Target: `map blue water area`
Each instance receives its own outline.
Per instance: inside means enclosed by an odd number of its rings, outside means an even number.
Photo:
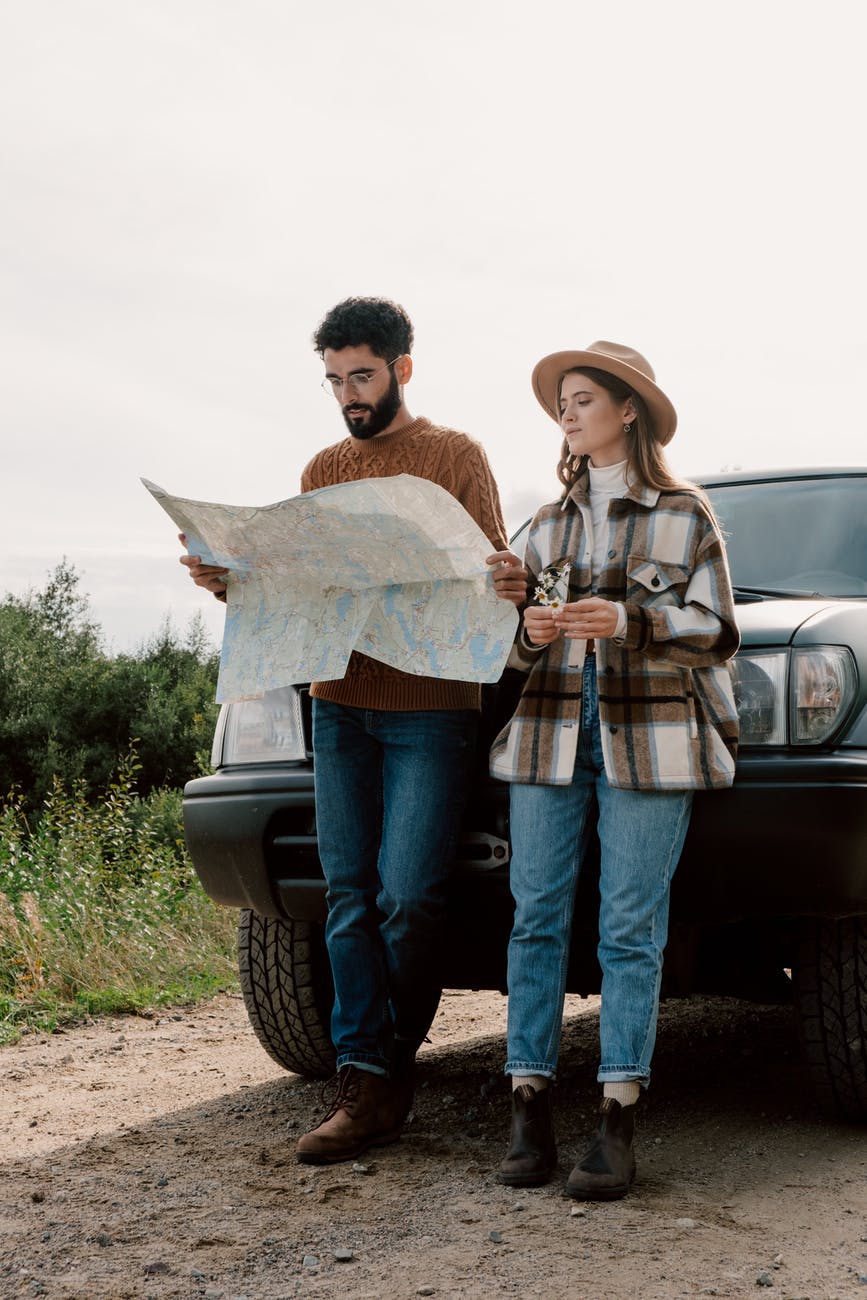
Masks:
[[[497,680],[500,674],[498,670],[494,677],[494,669],[499,667],[505,647],[502,637],[493,643],[488,638],[480,633],[470,638],[468,645],[475,666],[480,674],[484,673],[488,681]]]
[[[340,620],[347,618],[351,611],[356,599],[355,592],[343,590],[337,597],[335,603],[335,610],[337,615]]]
[[[431,674],[437,677],[442,676],[442,667],[437,656],[437,648],[433,642],[428,639],[419,642],[419,648],[427,656],[430,667]]]
[[[449,640],[449,645],[455,646],[462,644],[466,637],[467,633],[467,625],[468,603],[466,600],[462,603],[459,621],[455,627],[453,634]]]

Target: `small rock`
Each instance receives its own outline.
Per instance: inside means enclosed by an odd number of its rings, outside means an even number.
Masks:
[[[319,1260],[317,1256],[313,1255],[305,1254],[302,1260],[302,1266],[308,1268],[317,1268],[319,1265]]]
[[[40,1203],[44,1202],[45,1198],[45,1192],[41,1190],[35,1190],[31,1195],[31,1200],[35,1203]]]
[[[756,1285],[764,1287],[772,1287],[774,1284],[771,1275],[766,1271],[762,1271],[757,1276],[756,1281]]]
[[[522,1211],[526,1208],[524,1203],[519,1201],[514,1203],[511,1208],[514,1212],[518,1212]]]
[[[681,1229],[687,1230],[694,1229],[697,1225],[696,1220],[689,1217],[675,1219],[675,1226]]]
[[[197,1268],[192,1268],[190,1274],[193,1279],[197,1281],[206,1281],[206,1275]]]
[[[214,1287],[208,1287],[204,1293],[205,1300],[222,1300],[224,1293],[221,1289]]]
[[[588,1212],[583,1206],[575,1205],[570,1209],[570,1217],[577,1217],[586,1218]]]
[[[169,1178],[164,1175],[159,1178],[156,1183],[156,1186],[161,1188],[168,1186],[169,1182]]]
[[[370,1173],[370,1166],[359,1162],[354,1162],[351,1167],[351,1171],[358,1174],[365,1175]]]
[[[433,1286],[425,1285],[416,1289],[416,1295],[427,1297],[432,1296],[436,1294],[435,1288]]]
[[[98,1233],[94,1239],[95,1242],[101,1247],[109,1247],[113,1245],[113,1239],[108,1233]]]
[[[144,1266],[144,1272],[146,1276],[166,1274],[170,1273],[170,1267],[165,1261],[155,1261]]]
[[[501,1232],[496,1230],[489,1231],[489,1238],[492,1242],[497,1243],[501,1243],[503,1239],[503,1236]]]
[[[342,1263],[351,1262],[354,1258],[354,1253],[351,1249],[345,1248],[338,1248],[333,1251],[333,1256],[336,1261]]]

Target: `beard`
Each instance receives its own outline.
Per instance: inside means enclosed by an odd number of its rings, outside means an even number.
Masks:
[[[391,370],[391,380],[388,390],[379,401],[373,404],[361,402],[356,398],[341,408],[341,413],[351,435],[360,440],[367,440],[377,435],[390,425],[399,411],[401,404],[401,391],[395,373]]]

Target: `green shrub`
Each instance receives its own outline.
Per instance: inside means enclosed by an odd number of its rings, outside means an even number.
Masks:
[[[219,655],[209,644],[201,619],[194,618],[182,639],[168,622],[134,654],[108,656],[102,648],[100,631],[90,618],[87,599],[80,593],[78,573],[64,561],[56,568],[42,591],[0,599],[0,791],[20,790],[29,813],[38,812],[54,787],[55,777],[90,800],[98,799],[115,772],[120,758],[134,743],[138,758],[137,784],[142,794],[181,784],[203,771],[218,711],[215,699]]]
[[[21,796],[9,797],[0,807],[0,1042],[14,1038],[24,1027],[44,1028],[106,1011],[137,1011],[165,1002],[183,1002],[236,985],[234,912],[215,906],[202,891],[183,846],[179,790],[157,790],[141,800],[133,788],[139,765],[135,754],[129,754],[97,804],[90,801],[83,781],[66,788],[56,778],[39,816],[32,819]]]

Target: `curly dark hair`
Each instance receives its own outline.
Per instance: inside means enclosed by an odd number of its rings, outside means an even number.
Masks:
[[[405,309],[398,304],[387,299],[368,297],[351,297],[340,302],[326,314],[313,335],[314,348],[322,357],[326,348],[338,351],[348,347],[368,346],[374,354],[386,362],[411,352],[413,341],[413,327]]]

